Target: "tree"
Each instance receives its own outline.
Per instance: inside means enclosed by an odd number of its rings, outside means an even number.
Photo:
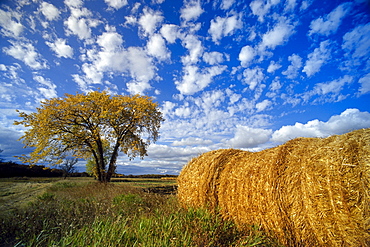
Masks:
[[[77,164],[78,160],[78,158],[68,157],[70,158],[65,158],[63,162],[59,165],[59,167],[63,172],[63,176],[65,180],[66,178],[66,177],[71,175],[72,173],[76,172],[76,170],[74,166]]]
[[[54,160],[50,157],[61,157],[53,163],[60,164],[63,160],[63,154],[75,150],[75,157],[87,159],[92,156],[95,162],[98,180],[102,182],[109,182],[116,167],[116,161],[120,151],[124,153],[131,159],[138,156],[142,158],[147,154],[147,146],[158,139],[160,125],[164,120],[158,106],[151,97],[136,95],[117,95],[111,96],[106,91],[100,92],[95,91],[87,94],[67,94],[63,97],[58,97],[43,101],[37,111],[29,114],[17,111],[23,120],[14,122],[29,128],[21,138],[26,147],[35,147],[29,156],[22,156],[23,161],[33,164],[41,160]],[[111,155],[108,162],[104,157],[107,152],[104,147],[104,142],[108,142]]]
[[[86,165],[86,171],[89,175],[94,177],[94,178],[98,179],[98,175],[96,163],[94,158],[92,154],[87,160]],[[112,151],[110,147],[110,143],[108,141],[104,140],[103,141],[104,155],[104,159],[107,164],[112,154]],[[117,171],[113,171],[114,174]]]

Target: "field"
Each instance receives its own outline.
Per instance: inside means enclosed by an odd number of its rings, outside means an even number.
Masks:
[[[58,178],[9,178],[0,180],[0,246],[162,246],[279,246],[274,240],[270,239],[256,226],[250,226],[250,232],[240,232],[236,226],[230,221],[223,220],[217,213],[212,213],[204,209],[184,209],[179,206],[176,196],[176,180],[170,179],[124,178],[116,178],[109,184],[101,184],[90,178],[70,178],[65,180]]]

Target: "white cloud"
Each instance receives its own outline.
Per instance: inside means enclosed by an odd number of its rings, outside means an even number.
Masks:
[[[211,140],[199,138],[200,137],[190,137],[188,138],[183,138],[179,141],[174,141],[172,144],[172,146],[191,146],[210,145],[214,143]]]
[[[370,92],[370,73],[368,73],[368,74],[360,78],[358,82],[362,85],[361,86],[359,89],[359,94],[361,95],[366,94]]]
[[[243,25],[240,15],[235,15],[228,17],[223,18],[219,16],[212,20],[211,21],[210,30],[209,28],[208,32],[211,36],[213,41],[217,44],[218,44],[220,39],[226,36],[231,35],[233,34],[236,29],[241,29]]]
[[[287,20],[286,21],[283,17],[274,27],[274,28],[266,33],[262,36],[262,41],[260,45],[260,49],[264,50],[266,47],[271,49],[275,49],[276,46],[284,44],[294,32],[294,26],[290,25]]]
[[[83,3],[82,0],[64,0],[64,2],[67,6],[71,8],[71,7],[78,8],[82,7]]]
[[[297,5],[296,0],[287,0],[285,5],[285,9],[283,9],[287,12],[288,11],[293,11],[296,6]]]
[[[272,133],[272,130],[259,128],[253,128],[246,126],[238,125],[236,129],[235,136],[225,143],[234,148],[250,148],[257,147],[258,145],[266,143],[270,138]]]
[[[65,25],[67,29],[65,31],[68,36],[72,34],[78,36],[79,39],[83,40],[87,40],[91,38],[92,32],[91,28],[97,26],[101,21],[92,18],[92,13],[86,8],[82,8],[82,4],[83,4],[80,0],[76,1],[70,0],[65,0],[65,4],[70,8],[71,14],[68,19],[64,21],[64,26]]]
[[[261,0],[254,0],[249,5],[251,9],[253,14],[258,16],[258,20],[261,22],[265,21],[264,20],[264,17],[270,10],[273,6],[277,5],[280,1],[281,0],[265,0],[267,1]]]
[[[239,61],[241,61],[241,65],[244,67],[248,66],[251,61],[252,61],[256,54],[256,53],[252,47],[248,45],[242,48],[239,54],[239,58],[238,56]]]
[[[342,134],[353,130],[370,127],[370,112],[361,112],[357,109],[347,109],[339,115],[335,115],[330,118],[327,122],[320,121],[317,119],[310,121],[305,124],[299,123],[298,122],[293,125],[284,126],[278,130],[273,133],[272,138],[273,141],[281,143],[299,137],[325,137],[336,134]]]
[[[151,36],[147,44],[147,46],[148,54],[155,57],[159,60],[166,60],[170,58],[171,54],[169,50],[168,50],[166,46],[165,41],[162,37],[162,36],[158,34],[155,34]]]
[[[207,63],[211,65],[219,64],[223,62],[224,61],[223,54],[219,52],[205,52],[203,55],[203,60]]]
[[[287,70],[283,71],[282,73],[284,76],[285,74],[287,78],[292,79],[296,78],[298,74],[298,70],[302,67],[302,60],[300,56],[296,54],[294,54],[290,56],[289,55],[288,59],[291,63],[292,64],[288,66]]]
[[[342,48],[346,53],[346,57],[350,58],[345,61],[347,66],[359,65],[364,60],[366,61],[370,55],[370,23],[364,25],[360,25],[355,28],[351,31],[346,33],[343,37],[343,41]]]
[[[316,33],[327,36],[331,34],[336,32],[342,20],[347,14],[351,9],[352,5],[352,3],[351,2],[347,2],[340,5],[327,15],[325,16],[312,21],[310,25],[311,30],[309,31],[309,35],[315,34]]]
[[[331,45],[330,40],[327,40],[320,43],[320,47],[315,49],[313,52],[308,55],[308,58],[302,71],[305,72],[308,77],[309,77],[320,71],[321,67],[325,63],[329,60],[331,56],[331,52],[330,45]]]
[[[263,101],[256,104],[257,113],[258,112],[260,112],[265,110],[271,106],[272,104],[273,103],[269,100],[266,99],[264,100]]]
[[[260,67],[256,67],[252,69],[248,68],[244,70],[243,75],[243,82],[249,85],[249,89],[253,90],[256,89],[257,85],[263,81],[265,77]]]
[[[191,0],[189,1],[185,1],[185,5],[184,6],[180,11],[181,15],[180,17],[186,21],[196,20],[204,11],[201,7],[200,2],[199,0]]]
[[[73,54],[73,48],[70,46],[66,44],[66,40],[64,39],[58,38],[54,43],[46,41],[45,43],[51,48],[51,50],[55,52],[58,58],[59,57],[72,58]]]
[[[24,62],[25,64],[33,69],[40,69],[47,68],[46,62],[42,60],[41,56],[36,50],[34,46],[30,43],[14,42],[10,48],[5,47],[3,48],[3,52],[15,58]]]
[[[19,36],[22,32],[24,27],[23,26],[22,24],[14,20],[14,18],[17,14],[15,12],[11,11],[5,11],[1,9],[0,10],[0,26],[2,27],[1,31],[5,36],[14,37],[19,37]]]
[[[43,77],[39,75],[35,75],[34,74],[33,79],[41,84],[42,85],[47,87],[39,87],[37,88],[43,96],[44,98],[48,98],[48,99],[52,98],[57,97],[57,92],[56,90],[57,86],[48,79],[46,79]]]
[[[47,20],[52,21],[58,19],[58,18],[60,14],[59,10],[52,4],[46,2],[42,2],[40,10]]]
[[[230,98],[230,103],[231,105],[235,103],[240,100],[240,98],[243,96],[240,94],[238,94],[234,92],[229,88],[227,88],[226,91],[227,96]]]
[[[107,31],[97,37],[97,44],[101,47],[94,47],[90,50],[86,50],[84,57],[85,62],[82,66],[82,71],[84,72],[84,76],[74,76],[74,80],[85,90],[89,90],[89,84],[101,84],[105,73],[112,75],[112,73],[117,73],[122,76],[127,77],[132,80],[125,84],[129,92],[134,94],[138,93],[141,94],[152,87],[149,82],[156,76],[155,68],[153,65],[153,61],[146,51],[140,47],[129,47],[128,49],[124,49],[122,36],[116,32],[114,27],[106,26]]]
[[[117,9],[117,10],[128,4],[128,1],[126,0],[103,0],[107,3],[106,4],[113,8]]]
[[[342,88],[344,88],[344,86],[353,82],[353,77],[346,75],[342,77],[332,81],[322,83],[318,83],[314,86],[313,90],[305,92],[302,96],[303,100],[307,102],[314,96],[319,96],[317,99],[313,100],[313,103],[318,102],[337,102],[343,100],[347,97],[348,97],[348,94],[344,95],[341,93],[346,91]]]
[[[182,94],[187,95],[191,95],[202,90],[208,86],[212,81],[213,77],[221,74],[226,68],[226,66],[215,66],[203,69],[201,72],[197,66],[189,65],[183,68],[183,76],[182,81],[175,81],[176,87],[180,92]]]
[[[235,0],[222,0],[221,7],[221,9],[227,10],[228,9],[235,3]]]
[[[203,47],[202,43],[198,38],[197,36],[190,34],[189,34],[185,36],[185,37],[182,41],[182,45],[189,50],[189,54],[183,57],[182,58],[182,63],[186,65],[194,64],[198,62],[200,57],[202,56],[204,48]]]
[[[101,84],[102,82],[103,76],[104,76],[102,71],[97,70],[95,66],[92,64],[84,63],[82,66],[82,70],[85,74],[85,78],[92,84]]]
[[[271,61],[268,67],[267,72],[272,73],[273,73],[278,69],[282,67],[282,66],[274,61]]]
[[[160,30],[161,35],[165,38],[167,42],[171,43],[175,43],[175,42],[178,37],[179,27],[177,25],[171,24],[164,24]]]
[[[279,91],[282,87],[282,84],[280,83],[280,79],[279,77],[275,77],[274,79],[269,86],[269,90],[271,90],[267,93],[266,94],[267,97],[274,98],[278,95]],[[280,93],[279,95],[281,95]]]
[[[121,50],[121,49],[123,42],[122,36],[119,34],[113,29],[113,30],[106,32],[105,32],[97,38],[97,43],[102,47],[104,51],[111,52],[113,52]],[[107,29],[109,29],[108,26]]]
[[[347,75],[343,77],[336,80],[331,81],[327,83],[317,83],[315,86],[314,91],[316,94],[323,95],[331,93],[338,94],[343,90],[343,86],[352,82],[353,80],[353,78]]]
[[[152,60],[148,57],[146,53],[142,48],[138,47],[131,47],[127,49],[128,66],[128,70],[131,76],[134,80],[128,83],[127,84],[128,91],[133,94],[137,93],[141,94],[145,91],[151,88],[149,81],[154,78],[155,74],[155,69],[152,64]]]
[[[151,144],[148,148],[148,158],[166,160],[180,161],[184,162],[184,163],[188,161],[193,157],[197,156],[205,152],[211,151],[210,150],[210,149],[206,147],[173,147],[165,145],[155,144]]]
[[[153,34],[156,30],[156,29],[160,24],[162,22],[164,18],[160,12],[156,12],[151,9],[147,8],[144,8],[143,12],[144,12],[139,19],[138,22],[140,24],[141,28],[143,31],[143,35],[145,36],[149,36]]]
[[[67,33],[67,35],[72,34],[76,35],[80,38],[78,39],[87,39],[91,37],[91,30],[88,24],[88,20],[84,18],[78,19],[72,16],[70,16],[64,23],[67,27],[68,28]]]
[[[203,109],[203,112],[207,115],[208,115],[212,112],[218,111],[217,110],[217,108],[220,107],[225,98],[223,91],[219,90],[213,90],[211,91],[207,91],[202,94],[201,97],[195,99],[194,101],[197,106],[201,109]]]

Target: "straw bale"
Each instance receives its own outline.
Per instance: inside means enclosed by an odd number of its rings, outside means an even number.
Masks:
[[[181,176],[178,177],[178,197],[185,207],[207,207],[211,209],[216,208],[218,199],[216,190],[219,182],[218,177],[224,168],[229,159],[235,156],[239,153],[244,153],[244,151],[232,149],[223,149],[205,153],[196,158],[194,158],[182,169]]]
[[[242,228],[255,224],[259,225],[270,235],[278,239],[283,245],[291,246],[368,246],[370,242],[369,232],[370,226],[370,199],[369,195],[370,175],[370,129],[361,129],[342,135],[332,136],[324,139],[318,138],[297,138],[277,147],[254,153],[231,149],[208,152],[194,159],[185,166],[178,179],[179,189],[178,193],[179,201],[185,206],[218,208],[224,218],[232,219]]]

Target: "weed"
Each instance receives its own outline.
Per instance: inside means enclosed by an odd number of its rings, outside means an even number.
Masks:
[[[56,182],[47,191],[25,209],[7,213],[0,216],[0,242],[0,246],[131,246],[148,246],[152,247],[175,246],[276,246],[257,229],[251,229],[247,235],[239,230],[231,221],[223,220],[217,213],[213,213],[203,209],[184,209],[179,206],[175,195],[162,195],[142,192],[144,190],[121,184],[109,185],[104,185],[96,183]]]

